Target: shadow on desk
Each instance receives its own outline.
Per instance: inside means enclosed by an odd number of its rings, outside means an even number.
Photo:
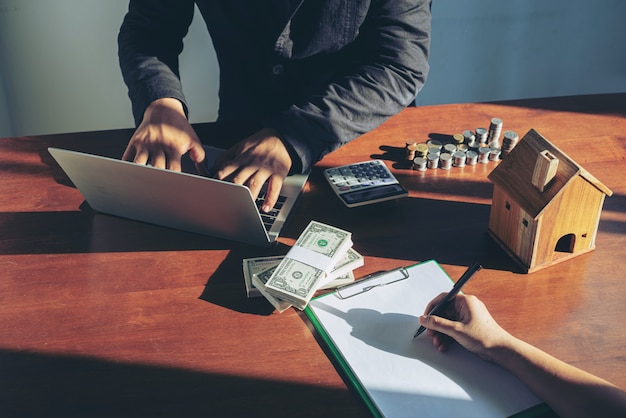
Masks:
[[[165,367],[118,363],[96,359],[0,350],[0,417],[118,417],[267,416],[320,416],[328,414],[328,405],[332,405],[332,416],[368,416],[365,407],[354,399],[350,392],[294,382],[286,382],[241,376],[231,376]],[[302,405],[297,411],[294,405]],[[287,396],[291,401],[284,401]]]
[[[148,224],[99,213],[92,210],[84,203],[79,211],[31,212],[8,212],[0,213],[0,225],[2,229],[2,236],[0,240],[0,254],[52,254],[75,253],[123,252],[202,250],[215,250],[231,248],[234,244],[224,240]]]
[[[521,270],[487,234],[490,209],[490,205],[464,202],[408,197],[357,208],[345,208],[335,201],[326,205],[318,205],[314,215],[316,220],[336,226],[352,232],[355,250],[365,256],[389,259],[408,260],[418,262],[433,259],[443,264],[460,265],[467,266],[478,260],[484,267],[491,269],[521,272]],[[300,224],[299,218],[293,224]]]
[[[270,315],[273,311],[272,306],[263,298],[247,299],[243,277],[232,272],[242,272],[242,259],[281,254],[285,254],[289,249],[280,243],[269,248],[261,248],[210,237],[157,226],[98,213],[82,206],[83,210],[77,211],[0,213],[0,225],[2,232],[0,239],[0,255],[67,254],[110,253],[150,253],[155,252],[223,250],[228,251],[228,255],[214,272],[207,271],[208,278],[200,299],[239,312],[263,315]]]
[[[242,274],[233,274],[233,272],[242,272],[242,260],[248,258],[253,258],[272,255],[283,255],[287,253],[288,247],[279,243],[270,249],[252,248],[237,248],[230,251],[227,256],[208,280],[202,293],[199,299],[237,312],[260,315],[270,315],[275,311],[273,306],[263,297],[247,298],[245,286]]]

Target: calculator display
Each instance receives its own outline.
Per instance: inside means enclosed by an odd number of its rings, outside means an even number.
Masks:
[[[387,186],[382,186],[351,192],[344,193],[340,197],[348,203],[352,204],[390,197],[395,197],[396,195],[405,196],[407,191],[398,184],[394,184]]]

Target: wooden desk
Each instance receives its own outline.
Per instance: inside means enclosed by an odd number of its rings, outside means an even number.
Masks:
[[[356,271],[357,275],[436,258],[455,279],[475,259],[487,267],[464,291],[481,296],[501,324],[520,337],[576,365],[626,388],[626,284],[622,267],[626,239],[626,94],[481,104],[461,104],[407,109],[375,130],[323,159],[313,170],[308,188],[277,247],[265,250],[93,213],[47,153],[48,145],[119,157],[131,135],[130,130],[0,139],[0,409],[1,416],[359,416],[368,414],[361,401],[346,385],[314,337],[302,313],[294,310],[275,315],[263,299],[246,299],[241,270],[242,258],[285,253],[311,218],[353,231],[354,248],[365,256],[365,266]],[[515,264],[486,236],[492,186],[486,177],[496,164],[420,172],[403,169],[404,144],[407,137],[421,140],[487,126],[493,116],[504,120],[504,128],[522,135],[534,127],[615,192],[604,205],[595,251],[529,275],[519,273]],[[410,198],[355,210],[342,207],[322,178],[322,168],[373,158],[384,158],[410,192]],[[220,132],[218,126],[207,124],[196,127],[203,140]]]

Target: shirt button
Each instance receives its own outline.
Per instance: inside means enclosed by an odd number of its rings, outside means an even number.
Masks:
[[[283,73],[284,70],[284,66],[281,64],[277,64],[272,67],[272,73],[277,76]]]

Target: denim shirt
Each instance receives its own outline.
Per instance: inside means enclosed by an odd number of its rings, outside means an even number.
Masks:
[[[219,121],[255,121],[262,127],[275,128],[292,153],[295,171],[304,171],[328,153],[375,127],[411,103],[427,78],[430,37],[430,0],[197,0],[132,0],[118,36],[120,64],[133,106],[134,119],[138,125],[148,104],[160,97],[173,97],[181,100],[187,109],[178,69],[178,59],[196,4],[205,21],[215,48],[220,68]]]

